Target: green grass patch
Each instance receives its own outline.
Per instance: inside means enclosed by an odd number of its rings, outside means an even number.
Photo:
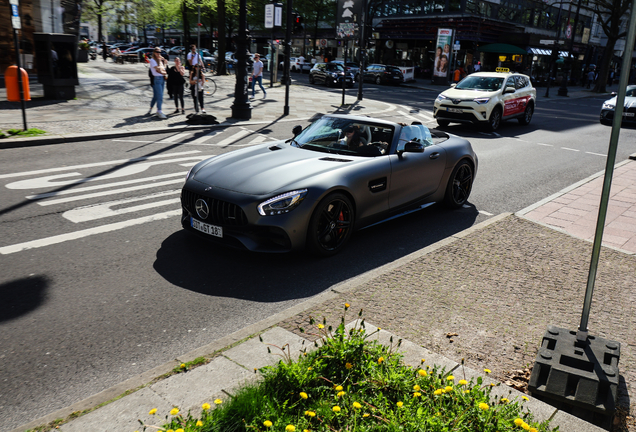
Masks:
[[[46,133],[46,131],[35,128],[30,128],[26,130],[18,129],[9,129],[4,132],[0,130],[0,138],[5,138],[9,136],[14,137],[31,137],[41,135]]]
[[[466,381],[460,368],[451,373],[434,366],[425,366],[425,360],[416,368],[405,365],[400,354],[395,352],[401,341],[387,347],[369,339],[377,330],[368,334],[362,321],[348,332],[344,325],[348,304],[339,325],[335,330],[323,323],[315,325],[316,350],[302,353],[299,359],[294,362],[287,346],[281,349],[282,359],[278,364],[260,369],[262,380],[243,387],[226,400],[219,399],[203,405],[200,417],[174,409],[162,418],[153,410],[163,429],[184,432],[283,431],[287,432],[322,431],[401,432],[416,431],[446,432],[451,431],[474,432],[551,431],[548,422],[537,423],[530,412],[524,407],[525,397],[519,400],[493,395],[491,386],[484,383],[482,377]],[[140,423],[143,430],[155,430],[157,426]]]

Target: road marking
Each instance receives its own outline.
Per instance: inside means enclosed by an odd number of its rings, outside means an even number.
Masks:
[[[77,196],[44,201],[39,201],[38,204],[42,206],[47,206],[64,203],[105,196],[115,194],[148,189],[161,186],[184,183],[184,179],[180,178],[178,179],[154,183],[131,187],[112,190]]]
[[[185,171],[181,172],[155,176],[110,183],[99,185],[89,186],[67,190],[51,192],[26,196],[27,199],[33,200],[37,200],[56,196],[73,194],[82,192],[132,184],[158,180],[174,177],[184,177],[188,173]]]
[[[172,136],[168,137],[163,140],[159,141],[159,143],[172,143],[183,139],[191,135],[191,132],[181,132],[183,133],[176,134]]]
[[[138,197],[118,200],[77,208],[65,212],[61,215],[68,220],[75,223],[79,223],[130,213],[168,205],[175,204],[180,202],[180,197],[160,201],[156,201],[157,198],[170,195],[179,194],[181,190],[177,189]],[[125,208],[113,209],[111,207],[127,204],[140,201],[148,200],[153,199],[153,202]]]
[[[581,150],[569,148],[563,147],[561,147],[561,149],[577,152]]]
[[[397,111],[398,114],[406,118],[411,120],[412,121],[418,121],[420,120],[415,117],[410,115],[403,111]]]
[[[47,169],[7,174],[0,175],[0,179],[42,174],[88,168],[111,165],[150,160],[178,156],[189,155],[202,152],[199,150],[188,151],[152,156],[146,156],[137,158],[108,161],[86,164],[63,167],[59,167]]]
[[[170,160],[152,161],[131,165],[115,170],[109,174],[97,176],[63,180],[60,179],[71,176],[80,176],[82,173],[74,172],[23,180],[7,184],[5,187],[9,189],[28,189],[54,187],[58,187],[68,185],[80,184],[88,182],[107,180],[117,178],[138,174],[143,172],[155,165],[167,164],[195,160],[203,160],[210,156],[200,155],[183,158],[179,158]]]
[[[122,142],[141,143],[151,143],[155,141],[137,140],[118,139],[113,139],[110,141]]]
[[[188,144],[196,145],[198,144],[202,144],[204,143],[218,134],[225,131],[225,129],[221,130],[220,129],[216,129],[207,134],[204,135],[192,141],[187,143]]]
[[[596,153],[592,152],[585,152],[586,154],[595,155],[603,157],[607,157],[607,155],[605,154]]]
[[[246,129],[243,129],[229,137],[217,143],[216,145],[221,146],[229,145],[239,140],[245,136],[250,134],[254,132]]]
[[[553,147],[553,145],[549,144],[540,143],[536,143],[537,145],[546,146]]]
[[[92,235],[101,234],[118,230],[133,226],[166,219],[181,215],[181,209],[179,209],[130,220],[116,223],[109,224],[87,229],[26,242],[0,247],[0,254],[6,255],[23,251],[52,245],[87,237]]]
[[[418,115],[423,118],[427,121],[434,121],[434,118],[432,114],[425,113],[423,112],[419,112],[419,113],[415,115]]]
[[[493,214],[482,210],[481,210],[479,211],[478,212],[478,213],[488,216],[493,216]]]
[[[263,135],[258,135],[257,137],[252,140],[249,144],[259,144],[267,140],[267,137]]]

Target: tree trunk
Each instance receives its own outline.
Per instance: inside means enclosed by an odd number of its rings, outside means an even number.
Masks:
[[[225,59],[226,45],[225,22],[225,17],[226,13],[225,8],[225,0],[217,0],[218,26],[218,40],[217,63],[217,75],[226,75],[227,73]]]
[[[190,51],[189,47],[190,41],[190,27],[187,15],[187,11],[186,0],[183,0],[181,6],[184,34],[184,40],[182,45],[185,47],[185,53]]]
[[[612,59],[614,55],[614,49],[616,41],[616,38],[608,38],[603,54],[600,65],[600,68],[597,80],[593,90],[593,92],[606,93],[606,85],[610,70],[610,64]]]

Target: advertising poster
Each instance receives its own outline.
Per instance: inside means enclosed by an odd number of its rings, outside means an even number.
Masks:
[[[443,84],[448,83],[451,64],[452,64],[452,52],[451,48],[453,41],[453,29],[439,29],[438,31],[435,55],[433,73],[433,81],[436,83]]]

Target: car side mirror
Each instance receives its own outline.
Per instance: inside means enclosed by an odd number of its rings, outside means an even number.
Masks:
[[[450,86],[450,88],[455,88],[457,84],[458,83],[451,83]]]
[[[298,136],[302,131],[302,126],[300,125],[296,125],[292,130],[294,137]]]
[[[617,96],[618,93],[616,92],[612,92],[611,95],[613,97]]]
[[[515,87],[509,86],[508,85],[505,89],[504,94],[513,93],[516,91]]]
[[[416,141],[409,141],[405,143],[403,148],[398,148],[397,154],[400,156],[404,153],[406,152],[419,153],[423,153],[424,151],[424,145]]]

